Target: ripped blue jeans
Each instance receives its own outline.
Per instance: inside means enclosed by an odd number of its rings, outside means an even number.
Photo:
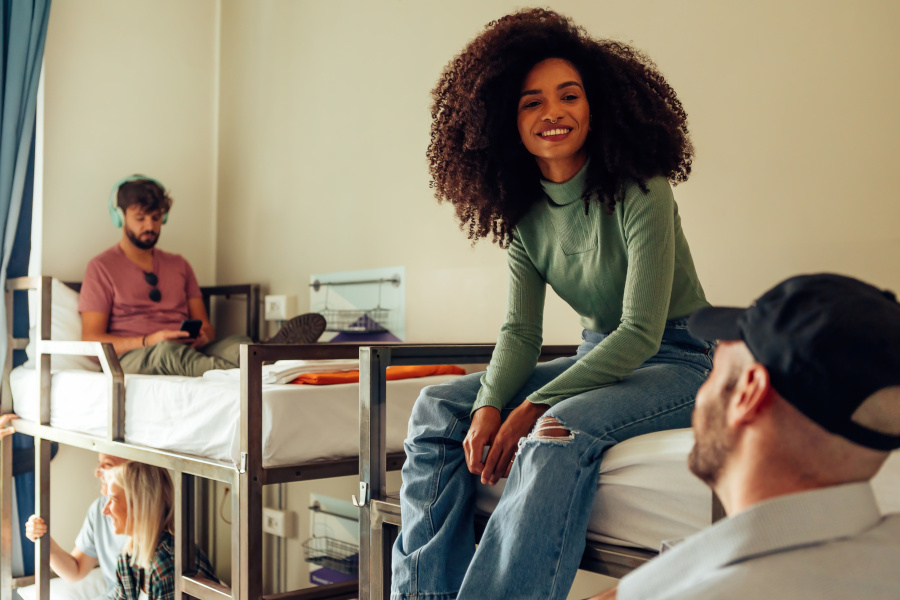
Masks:
[[[403,526],[392,552],[392,600],[503,599],[507,598],[566,599],[584,550],[589,514],[597,487],[600,459],[607,448],[626,439],[651,432],[690,426],[695,395],[712,366],[712,344],[689,335],[684,318],[668,321],[659,352],[621,382],[566,399],[548,410],[528,437],[523,438],[503,494],[476,550],[473,525],[476,477],[468,472],[462,445],[470,424],[470,412],[480,386],[480,373],[424,389],[414,407],[405,444],[407,459],[403,468],[401,496]],[[576,356],[542,363],[502,413],[504,419],[533,392],[563,372],[604,339],[604,335],[586,330]],[[541,436],[541,427],[562,425],[571,435],[560,437]]]

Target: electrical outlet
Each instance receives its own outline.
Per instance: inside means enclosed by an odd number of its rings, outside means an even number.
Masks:
[[[263,532],[283,538],[292,538],[295,534],[295,513],[288,511],[282,511],[270,508],[263,508]]]
[[[287,296],[283,295],[265,295],[265,320],[287,320]]]
[[[268,321],[284,321],[296,315],[296,296],[290,295],[266,295],[264,299],[264,318]]]

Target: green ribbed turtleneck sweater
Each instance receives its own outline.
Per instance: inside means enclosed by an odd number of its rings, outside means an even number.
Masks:
[[[636,184],[627,185],[623,202],[619,202],[610,216],[601,205],[592,202],[587,216],[581,199],[587,167],[565,183],[541,181],[546,195],[518,224],[508,252],[509,278],[507,316],[472,411],[487,405],[502,409],[532,374],[540,353],[546,283],[580,315],[583,328],[610,335],[565,372],[528,397],[531,402],[552,405],[577,394],[619,382],[658,351],[666,320],[690,315],[695,310],[708,305],[692,261],[670,185],[663,176],[646,181],[647,194]]]

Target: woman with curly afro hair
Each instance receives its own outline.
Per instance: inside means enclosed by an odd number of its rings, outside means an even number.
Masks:
[[[508,250],[509,286],[507,316],[487,371],[423,390],[411,417],[401,495],[404,527],[393,549],[392,598],[565,598],[580,562],[602,455],[611,445],[644,433],[690,426],[694,397],[711,366],[712,344],[688,334],[685,317],[707,304],[680,223],[671,185],[688,179],[692,153],[684,110],[672,89],[647,57],[625,44],[592,38],[566,16],[534,8],[508,15],[491,24],[447,65],[434,91],[433,120],[428,157],[438,200],[451,202],[470,240],[488,237]],[[584,339],[575,356],[537,365],[542,341],[543,308],[547,283],[580,315]],[[510,477],[476,551],[473,527],[475,481],[470,472],[488,486]]]

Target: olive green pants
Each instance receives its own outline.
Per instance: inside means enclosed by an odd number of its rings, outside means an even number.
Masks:
[[[125,374],[176,375],[197,377],[210,370],[238,368],[239,362],[240,343],[252,343],[248,336],[230,336],[223,339],[214,341],[197,349],[185,344],[171,341],[166,341],[150,346],[129,351],[120,357],[120,363]]]

